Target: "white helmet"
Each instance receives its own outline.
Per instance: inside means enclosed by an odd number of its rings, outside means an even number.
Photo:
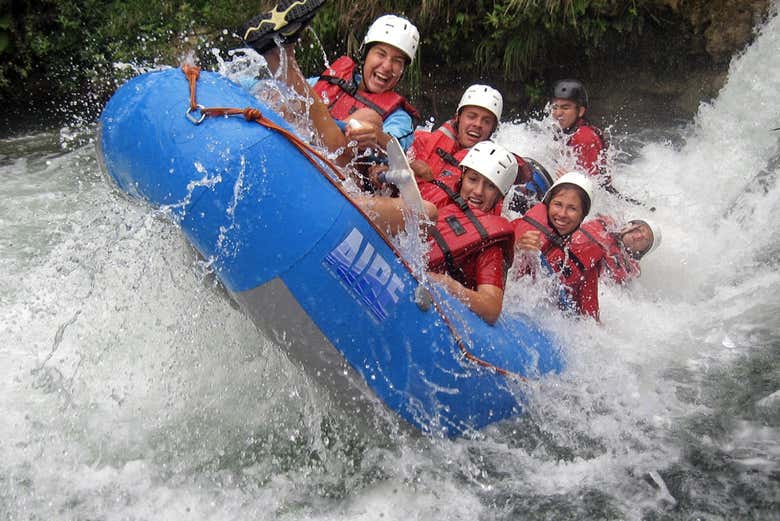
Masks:
[[[397,48],[406,54],[410,61],[413,61],[419,44],[419,33],[416,27],[407,19],[394,15],[383,15],[376,19],[369,28],[363,40],[363,47],[369,44],[379,42],[388,44]]]
[[[548,205],[552,196],[552,191],[558,186],[564,184],[571,184],[580,188],[585,192],[587,199],[583,217],[587,216],[592,206],[593,196],[593,184],[589,177],[578,171],[571,171],[566,173],[556,180],[546,193],[542,202]]]
[[[662,241],[662,236],[661,229],[658,224],[653,221],[646,219],[633,219],[629,222],[634,223],[642,223],[648,226],[652,234],[652,241],[649,247],[645,251],[641,252],[641,256],[640,258],[652,252],[659,247]]]
[[[489,140],[474,144],[460,163],[461,168],[471,168],[485,177],[497,187],[504,197],[517,178],[518,164],[516,158],[502,146]]]
[[[461,108],[465,106],[475,106],[483,108],[493,113],[496,117],[497,121],[500,121],[503,107],[503,98],[499,91],[487,85],[474,84],[468,87],[462,96],[456,112],[460,112]]]

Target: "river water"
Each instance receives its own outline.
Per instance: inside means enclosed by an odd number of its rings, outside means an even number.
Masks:
[[[0,518],[12,520],[190,520],[629,519],[780,519],[780,234],[778,230],[780,145],[780,119],[780,17],[773,16],[747,51],[733,60],[726,84],[715,101],[702,104],[694,119],[674,128],[634,129],[631,135],[614,136],[615,185],[659,209],[651,216],[663,225],[663,246],[643,262],[644,276],[628,290],[605,285],[601,292],[603,325],[551,316],[544,320],[563,337],[569,369],[533,386],[528,415],[490,427],[469,439],[428,439],[405,433],[355,432],[338,407],[281,354],[276,344],[234,307],[173,224],[117,192],[98,170],[91,126],[70,127],[0,140]],[[544,123],[505,124],[498,140],[544,162],[553,159]],[[625,215],[649,213],[605,199],[600,208]],[[513,295],[506,305],[523,310],[523,296]]]

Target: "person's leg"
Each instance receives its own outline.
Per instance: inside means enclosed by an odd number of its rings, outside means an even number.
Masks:
[[[313,100],[310,106],[309,115],[313,125],[323,145],[331,152],[343,150],[337,161],[344,166],[353,156],[346,148],[347,140],[344,134],[330,115],[327,108],[308,84],[300,70],[295,58],[294,45],[302,32],[326,0],[279,0],[273,9],[254,17],[243,25],[241,35],[245,42],[259,53],[263,55],[273,76],[291,86],[300,96]],[[290,122],[289,115],[281,114]],[[277,41],[284,44],[280,50]]]
[[[347,163],[352,157],[351,153],[346,150],[347,139],[328,111],[324,104],[308,83],[300,70],[295,58],[294,43],[280,48],[276,46],[269,50],[263,55],[273,76],[289,85],[300,95],[312,100],[309,110],[309,116],[323,145],[332,152],[342,149],[344,151],[337,161],[343,165]]]

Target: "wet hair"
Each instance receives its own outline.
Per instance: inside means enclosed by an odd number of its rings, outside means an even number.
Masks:
[[[572,183],[562,183],[555,186],[546,194],[545,199],[548,205],[559,193],[565,189],[574,189],[580,200],[583,211],[583,221],[590,211],[591,202],[586,192],[580,187]]]

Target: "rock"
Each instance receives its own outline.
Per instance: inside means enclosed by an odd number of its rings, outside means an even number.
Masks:
[[[721,63],[727,62],[735,52],[739,52],[752,40],[754,27],[767,16],[771,0],[695,0],[688,3],[683,3],[675,1],[662,1],[666,5],[675,10],[679,10],[681,15],[688,20],[695,34],[701,35],[704,39],[706,52],[715,61]]]

